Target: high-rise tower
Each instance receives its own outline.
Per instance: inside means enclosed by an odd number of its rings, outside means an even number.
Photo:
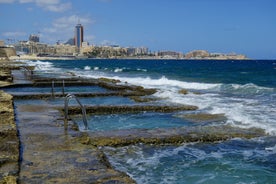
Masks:
[[[74,38],[75,46],[77,46],[77,48],[81,48],[83,40],[83,27],[80,23],[76,25],[75,28],[75,36]]]

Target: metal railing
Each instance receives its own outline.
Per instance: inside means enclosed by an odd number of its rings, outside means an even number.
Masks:
[[[82,116],[84,125],[84,129],[87,130],[88,128],[87,118],[85,106],[84,107],[76,96],[72,94],[68,94],[65,98],[65,103],[64,107],[65,119],[67,121],[69,117],[68,112],[68,108],[69,100],[73,98],[75,99],[80,106],[82,111]]]
[[[32,78],[33,72],[34,71],[30,69],[26,66],[20,66],[19,68],[24,70],[25,76],[30,78],[31,80]]]
[[[55,93],[54,95],[55,91],[54,88],[55,90],[55,82],[53,79],[51,89],[51,93],[53,98],[55,97]],[[62,93],[64,96],[65,92],[65,82],[63,79],[62,84]]]

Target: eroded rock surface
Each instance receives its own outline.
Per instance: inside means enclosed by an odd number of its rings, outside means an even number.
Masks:
[[[160,129],[140,129],[122,130],[118,130],[98,132],[92,132],[84,133],[79,137],[80,141],[84,144],[98,146],[123,146],[133,144],[143,143],[148,144],[180,144],[190,142],[211,142],[227,140],[233,138],[252,138],[264,136],[267,134],[262,129],[256,128],[242,129],[242,128],[227,126],[195,126],[193,127],[184,127]]]
[[[12,96],[2,91],[0,91],[0,117],[1,115],[0,122],[0,183],[16,183],[18,177],[19,167],[18,160],[19,162],[19,140],[17,132],[17,130],[14,118],[13,100]]]
[[[199,113],[195,114],[187,114],[177,115],[176,117],[182,118],[191,122],[198,123],[205,123],[214,122],[225,121],[227,119],[224,114],[210,114],[202,113]]]
[[[69,126],[64,126],[64,120],[60,118],[60,112],[50,107],[35,105],[19,105],[17,110],[21,113],[18,115],[19,127],[23,149],[22,161],[20,171],[19,183],[24,183],[103,183],[113,181],[110,183],[136,183],[131,178],[124,173],[114,170],[102,152],[97,147],[81,144],[76,137],[78,137],[79,132],[72,130],[70,122],[67,125]]]

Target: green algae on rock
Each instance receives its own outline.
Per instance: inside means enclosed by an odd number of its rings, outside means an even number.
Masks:
[[[177,117],[182,118],[191,122],[198,123],[205,123],[214,122],[225,121],[226,119],[225,115],[223,114],[210,114],[202,113],[198,113],[196,114],[186,114],[174,115]]]
[[[193,127],[186,127],[159,129],[141,129],[121,130],[117,130],[98,132],[88,132],[80,136],[79,139],[83,144],[98,146],[124,146],[128,145],[141,143],[148,144],[179,144],[191,142],[211,142],[227,140],[233,138],[243,138],[248,139],[267,135],[263,129],[255,128],[251,128],[245,129],[236,127],[226,126],[195,126]]]
[[[122,106],[114,106],[108,105],[110,106],[86,106],[86,111],[89,115],[89,113],[94,114],[107,114],[126,113],[131,113],[147,111],[148,112],[161,112],[165,113],[179,111],[193,111],[198,109],[198,107],[194,106],[187,105],[177,106],[168,106],[146,105],[142,105]],[[73,106],[74,107],[69,107],[68,112],[71,115],[83,113],[79,107]],[[65,109],[61,109],[59,110],[63,110]]]
[[[13,105],[13,100],[12,96],[2,91],[0,91],[0,112],[1,116],[0,123],[0,183],[16,183],[18,177],[19,169],[19,141],[16,124],[15,123]]]

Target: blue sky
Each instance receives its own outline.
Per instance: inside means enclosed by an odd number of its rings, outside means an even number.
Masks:
[[[85,40],[92,44],[98,45],[115,44],[126,47],[130,46],[137,47],[144,46],[153,51],[164,50],[172,50],[186,53],[192,50],[207,50],[210,52],[231,53],[232,52],[244,54],[251,58],[266,59],[276,59],[276,0],[73,0],[0,0],[0,40],[14,39],[17,40],[27,40],[30,34],[39,32],[42,42],[53,44],[60,39],[63,43],[74,36],[74,26],[79,22],[84,25],[85,32]]]

